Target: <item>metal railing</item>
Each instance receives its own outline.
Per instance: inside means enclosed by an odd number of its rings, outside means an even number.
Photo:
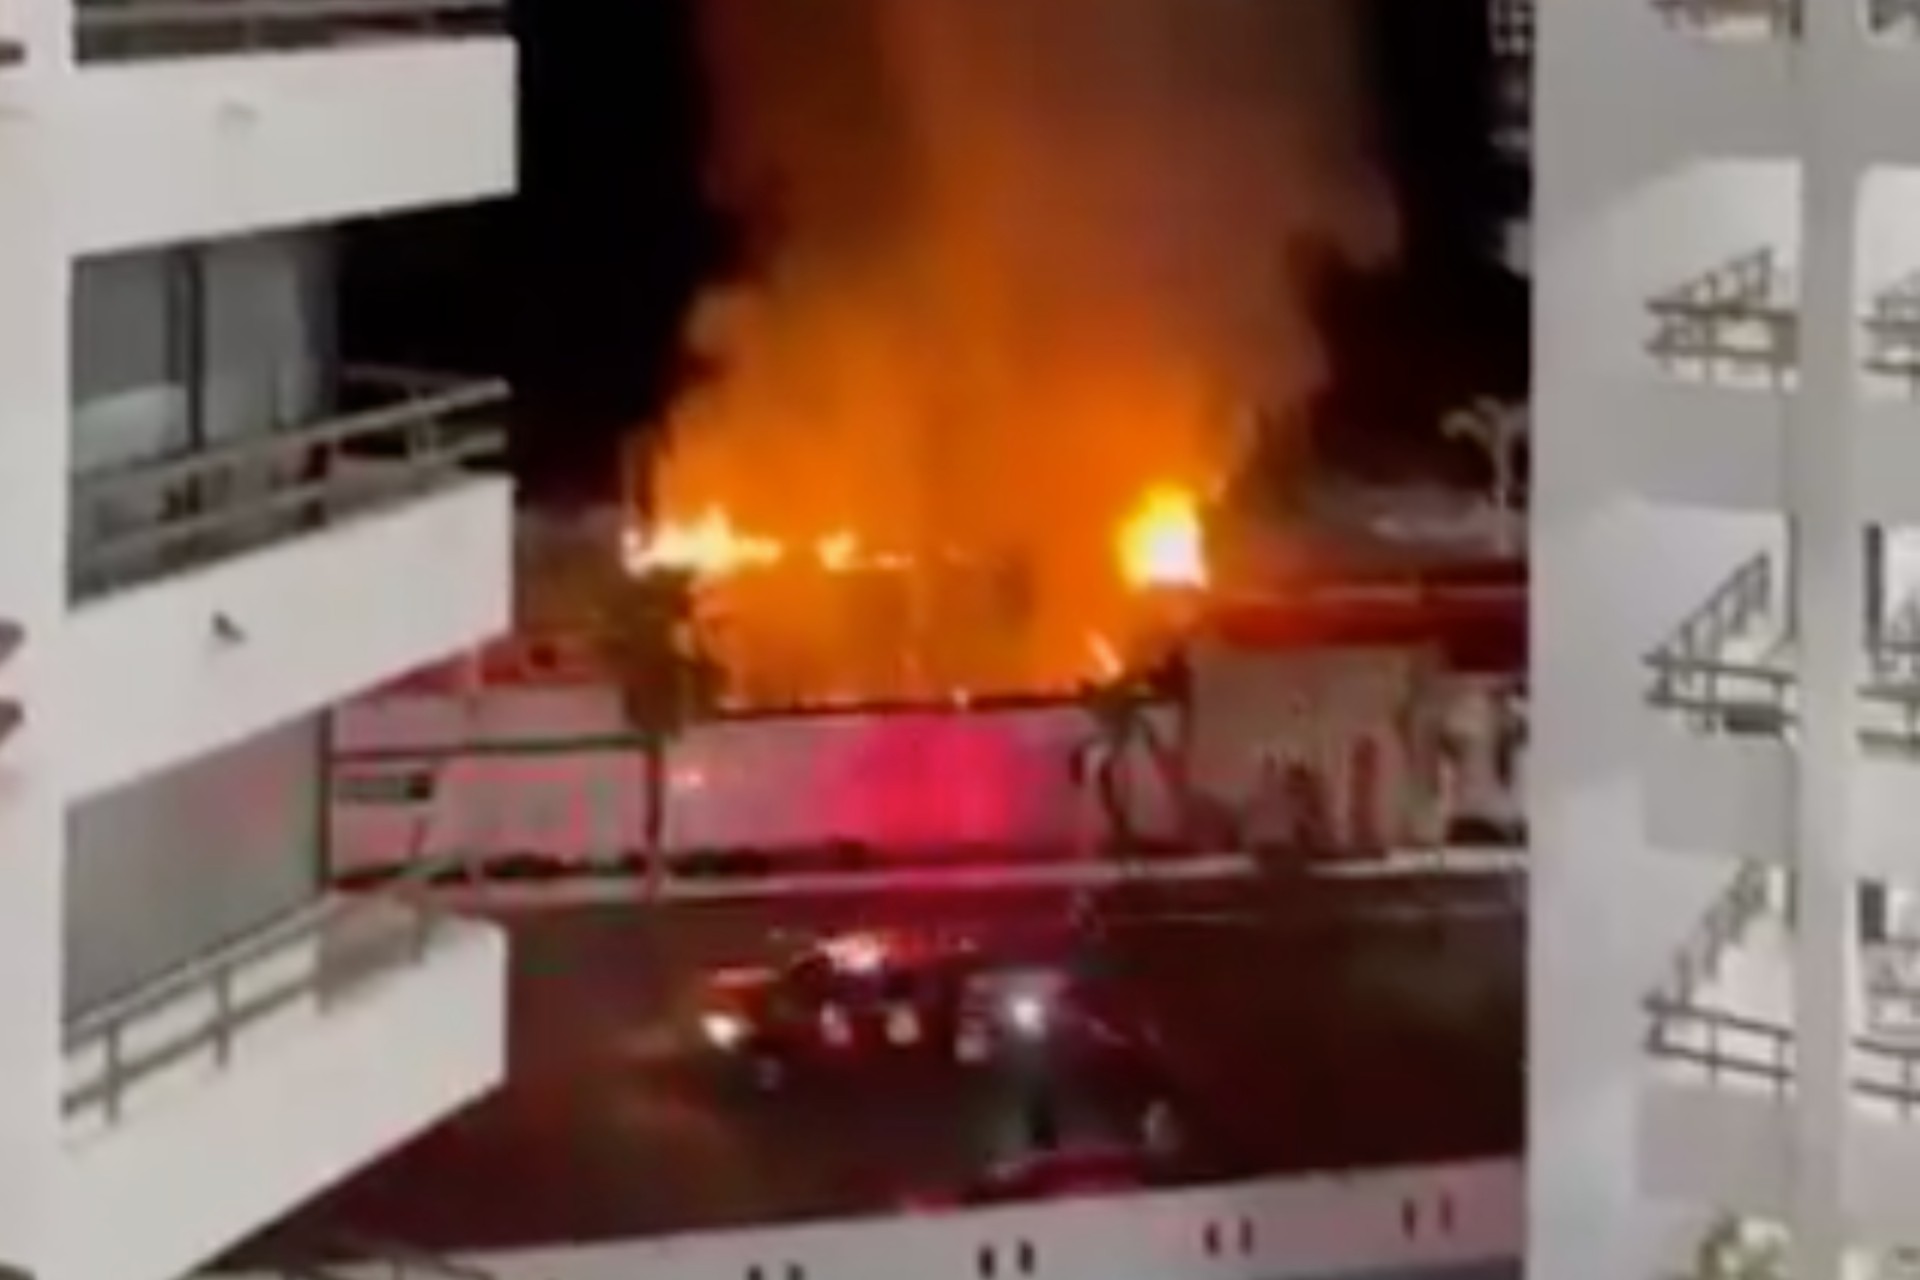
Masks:
[[[1537,0],[1490,0],[1488,11],[1489,42],[1496,60],[1522,59],[1530,62],[1534,55],[1537,31]]]
[[[1892,1110],[1895,1118],[1903,1121],[1920,1118],[1920,1047],[1894,1043],[1871,1036],[1861,1036],[1853,1041],[1854,1060],[1851,1083],[1854,1094],[1868,1101],[1880,1103]]]
[[[73,482],[72,592],[79,600],[264,547],[456,482],[501,453],[505,439],[498,416],[509,395],[504,382],[484,381],[454,385],[394,384],[383,375],[354,378],[349,387],[380,392],[384,404],[294,429],[266,432],[168,458],[78,475]]]
[[[1795,1071],[1794,1031],[1783,1025],[1655,996],[1646,1003],[1650,1019],[1645,1046],[1653,1058],[1694,1068],[1710,1084],[1757,1087],[1772,1097],[1783,1098],[1792,1093]],[[1920,1046],[1897,1044],[1871,1036],[1858,1036],[1850,1042],[1849,1089],[1856,1099],[1881,1105],[1902,1122],[1920,1118]]]
[[[321,1243],[301,1249],[280,1250],[280,1257],[248,1271],[280,1280],[497,1280],[491,1271],[409,1244],[355,1233],[330,1233]]]
[[[1920,0],[1866,0],[1866,17],[1868,29],[1875,35],[1905,37],[1920,36]]]
[[[1652,0],[1654,9],[1669,26],[1692,33],[1709,36],[1780,38],[1797,37],[1801,27],[1801,9],[1799,0]]]
[[[1794,292],[1791,274],[1772,247],[1762,247],[1740,255],[1647,301],[1656,326],[1646,348],[1666,373],[1714,382],[1737,378],[1758,378],[1775,389],[1790,385],[1797,365],[1798,317],[1790,302]]]
[[[443,920],[407,892],[431,878],[425,866],[407,872],[378,895],[326,898],[228,946],[215,951],[123,997],[71,1018],[63,1038],[70,1081],[63,1098],[63,1114],[70,1120],[96,1112],[111,1126],[124,1115],[128,1096],[144,1082],[189,1062],[204,1061],[217,1071],[232,1065],[240,1039],[277,1015],[307,1004],[321,1014],[377,976],[420,961],[431,950]],[[295,961],[286,976],[270,972],[276,960]]]
[[[1657,995],[1645,1002],[1650,1020],[1644,1047],[1652,1057],[1698,1068],[1709,1082],[1756,1086],[1779,1098],[1791,1093],[1794,1074],[1794,1037],[1788,1027],[1707,1008]]]
[[[1645,659],[1654,676],[1648,699],[1652,706],[1683,712],[1700,728],[1718,732],[1778,734],[1791,722],[1793,681],[1790,671],[1758,663],[1734,663],[1723,658],[1728,643],[1750,632],[1775,611],[1776,585],[1771,554],[1762,551],[1746,560]]]
[[[1920,1030],[1920,970],[1920,937],[1896,936],[1867,946],[1863,959],[1864,1018],[1868,1027],[1874,1031],[1897,1034]]]
[[[1708,907],[1699,927],[1680,950],[1661,996],[1678,1004],[1689,1005],[1713,977],[1727,954],[1743,939],[1749,927],[1766,912],[1772,901],[1773,870],[1761,863],[1748,863],[1741,868],[1725,891]]]
[[[506,29],[507,0],[79,0],[75,7],[76,53],[83,60],[125,60],[312,48],[409,39],[437,39],[502,34]]]
[[[1873,297],[1867,314],[1862,321],[1866,339],[1863,366],[1869,373],[1901,382],[1909,395],[1920,396],[1920,269],[1901,277]]]

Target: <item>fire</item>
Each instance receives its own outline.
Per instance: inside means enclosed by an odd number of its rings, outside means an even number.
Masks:
[[[663,570],[684,571],[703,578],[722,577],[747,569],[772,566],[783,560],[785,549],[779,541],[741,531],[724,509],[711,505],[689,521],[664,520],[651,530],[629,528],[624,535],[622,551],[626,571],[636,576]]]
[[[831,573],[907,569],[912,562],[902,554],[872,551],[851,530],[838,530],[821,536],[806,545],[807,555],[793,556],[785,540],[743,529],[723,507],[711,504],[689,519],[666,519],[648,529],[629,527],[623,536],[622,556],[625,570],[635,577],[658,571],[681,571],[707,582],[727,578],[752,570],[769,569],[798,561],[810,561],[813,566]]]
[[[1173,484],[1159,484],[1150,488],[1132,512],[1123,521],[1116,535],[1116,550],[1122,574],[1128,585],[1137,589],[1205,587],[1207,580],[1203,531],[1198,502],[1191,491]]]
[[[1088,649],[1092,659],[1095,677],[1102,680],[1112,680],[1124,673],[1124,664],[1117,649],[1107,637],[1098,632],[1090,632],[1087,637]]]

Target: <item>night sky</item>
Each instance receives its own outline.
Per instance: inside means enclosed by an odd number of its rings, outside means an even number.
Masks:
[[[702,88],[693,51],[692,0],[630,0],[620,4],[514,0],[522,63],[522,191],[511,203],[373,223],[349,234],[341,319],[347,357],[509,374],[519,395],[512,447],[524,494],[537,502],[584,500],[614,492],[614,449],[624,431],[655,416],[680,376],[675,339],[694,292],[735,260],[735,234],[703,200],[697,176],[703,145]],[[1525,381],[1526,294],[1520,282],[1486,266],[1500,205],[1511,198],[1486,144],[1490,99],[1482,0],[1343,0],[1367,5],[1371,33],[1369,71],[1379,93],[1381,155],[1397,190],[1405,244],[1399,265],[1379,277],[1328,279],[1321,299],[1336,375],[1314,424],[1321,455],[1345,469],[1381,474],[1435,470],[1432,423],[1443,406],[1479,390],[1518,391]]]

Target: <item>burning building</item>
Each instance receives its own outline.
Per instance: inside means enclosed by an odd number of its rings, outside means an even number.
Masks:
[[[1324,260],[1378,257],[1391,249],[1393,225],[1367,165],[1344,7],[1215,0],[1055,0],[1040,6],[963,0],[710,0],[704,29],[716,114],[712,191],[758,234],[753,269],[703,300],[686,335],[700,378],[650,443],[651,489],[624,551],[636,573],[671,565],[700,578],[704,629],[749,701],[908,697],[1067,685],[1099,672],[1207,578],[1203,514],[1246,452],[1246,421],[1288,421],[1322,376],[1306,273]]]

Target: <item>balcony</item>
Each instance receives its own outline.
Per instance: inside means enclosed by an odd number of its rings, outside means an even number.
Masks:
[[[1656,1001],[1649,1003],[1649,1028],[1645,1045],[1651,1068],[1642,1097],[1643,1178],[1650,1193],[1698,1202],[1718,1203],[1756,1212],[1778,1212],[1788,1203],[1793,1169],[1790,1102],[1795,1083],[1795,1038],[1789,1020],[1750,1017],[1720,1009]],[[1911,1229],[1911,1181],[1920,1170],[1920,1043],[1870,1032],[1854,1037],[1849,1060],[1853,1126],[1849,1137],[1851,1213],[1893,1239]]]
[[[64,746],[75,798],[127,782],[187,755],[205,753],[454,653],[507,627],[510,603],[511,507],[508,481],[481,469],[499,452],[503,387],[497,383],[445,384],[383,375],[358,382],[381,391],[379,407],[158,461],[75,478],[72,614],[65,657],[74,680],[73,736]]]
[[[1738,255],[1651,298],[1647,304],[1655,325],[1647,350],[1666,375],[1684,380],[1778,391],[1792,388],[1797,379],[1797,322],[1795,281],[1782,256],[1770,247],[1761,247]]]
[[[453,383],[401,374],[350,374],[345,396],[385,401],[364,410],[172,457],[78,476],[73,484],[71,591],[76,604],[251,553],[469,482],[478,469],[498,462],[504,448],[502,421],[509,392],[500,382]]]
[[[504,1069],[505,947],[496,928],[421,911],[397,897],[330,899],[69,1025],[66,1039],[65,1152],[51,1273],[101,1280],[155,1280],[187,1273],[316,1193],[496,1085]],[[363,1076],[376,1063],[379,1088],[341,1087]],[[290,1100],[318,1098],[325,1106],[289,1105]]]
[[[515,47],[504,31],[504,0],[82,0],[75,13],[77,52],[83,67],[63,96],[65,230],[77,253],[91,255],[499,197],[515,184]]]
[[[82,62],[281,52],[301,49],[362,46],[382,42],[460,39],[475,36],[500,36],[506,33],[505,0],[79,0],[75,7],[75,54]]]
[[[1536,36],[1535,0],[1492,0],[1488,9],[1489,38],[1495,71],[1494,95],[1495,142],[1505,156],[1520,163],[1530,163],[1532,143],[1533,76]]]
[[[1779,251],[1765,246],[1742,253],[1647,300],[1653,325],[1646,350],[1662,375],[1631,410],[1646,423],[1642,492],[1653,501],[1739,510],[1774,510],[1785,485],[1786,397],[1798,384],[1798,319],[1795,273]],[[1900,276],[1873,295],[1861,319],[1863,335],[1860,374],[1863,385],[1858,473],[1864,507],[1876,520],[1895,523],[1920,522],[1920,269]]]
[[[1781,571],[1764,552],[1741,566],[1647,658],[1651,678],[1642,784],[1649,839],[1659,847],[1726,857],[1781,860],[1787,857],[1797,688]],[[1861,872],[1899,879],[1913,876],[1920,864],[1906,834],[1920,818],[1920,797],[1913,792],[1914,768],[1920,761],[1920,600],[1898,607],[1872,647],[1856,705],[1861,758],[1852,799],[1859,824]]]
[[[1800,30],[1800,0],[1653,0],[1653,7],[1664,23],[1676,31],[1717,40],[1742,41],[1796,39]]]
[[[1641,1124],[1645,1183],[1652,1194],[1717,1203],[1752,1212],[1775,1212],[1786,1204],[1791,1188],[1792,1121],[1784,1104],[1793,1096],[1796,1070],[1785,875],[1750,863],[1738,871],[1682,950],[1662,987],[1648,998]],[[1853,1101],[1856,1213],[1903,1218],[1911,1206],[1880,1186],[1907,1186],[1920,1165],[1920,1042],[1899,1019],[1920,1004],[1910,941],[1862,941],[1865,1024],[1854,1038],[1847,1063]]]

